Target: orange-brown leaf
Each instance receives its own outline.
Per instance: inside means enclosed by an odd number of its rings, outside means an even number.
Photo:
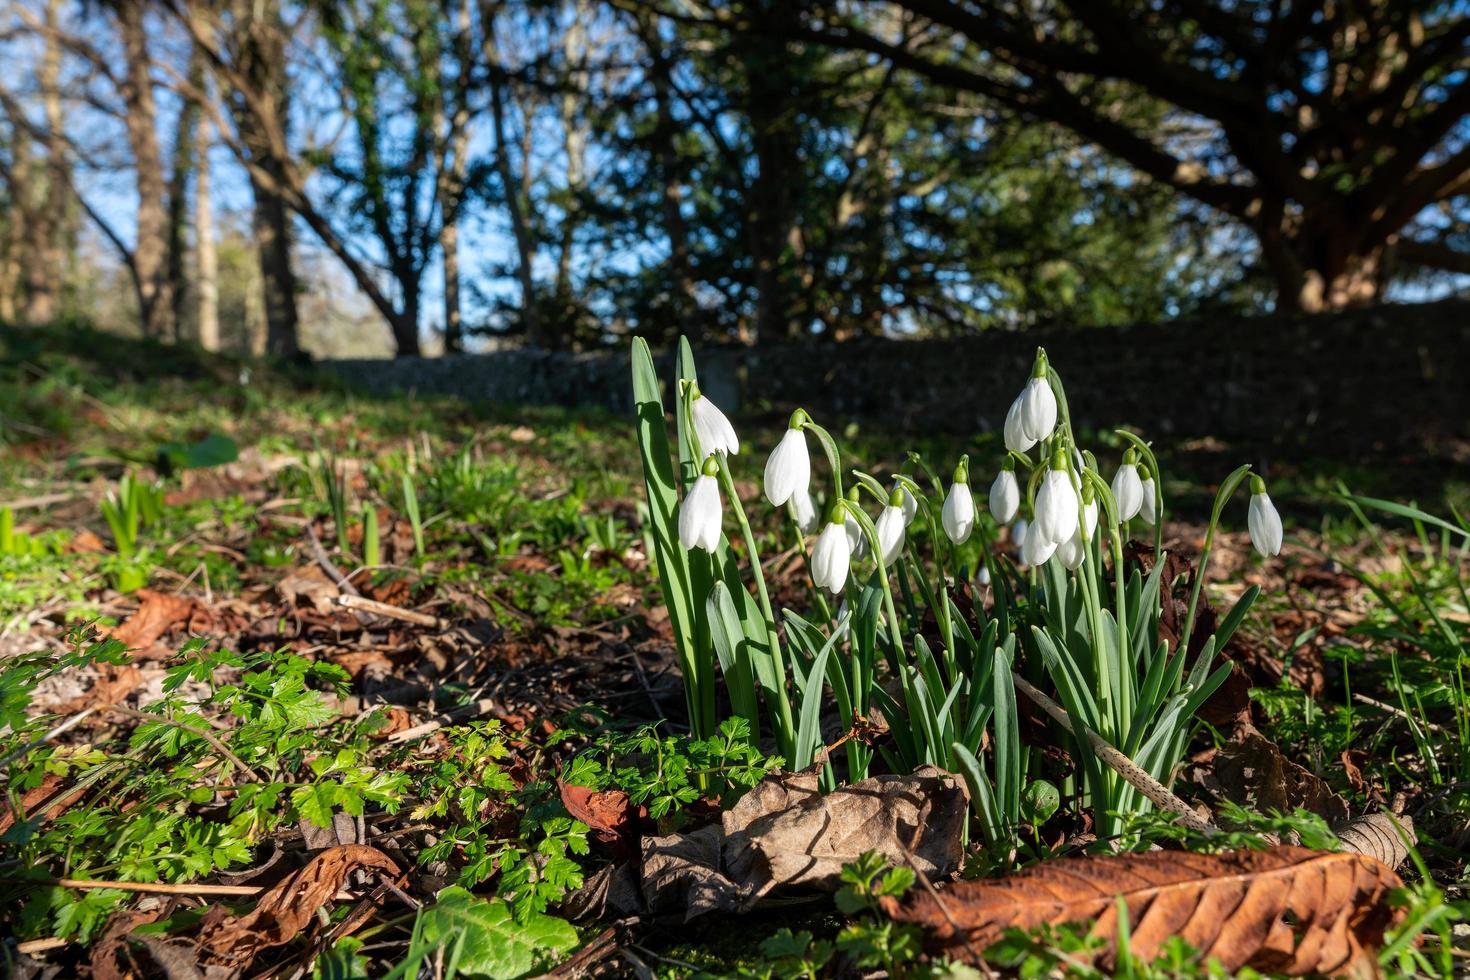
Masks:
[[[312,921],[318,908],[332,899],[354,869],[373,869],[395,875],[400,871],[387,855],[375,848],[359,844],[350,844],[323,850],[304,867],[285,879],[261,897],[252,911],[237,917],[219,905],[210,910],[204,918],[197,941],[211,959],[239,966],[249,963],[260,950],[290,942]]]
[[[1232,972],[1243,967],[1287,975],[1340,974],[1349,971],[1368,951],[1380,944],[1395,914],[1386,901],[1389,890],[1403,884],[1395,872],[1367,856],[1284,846],[1262,851],[1241,851],[1212,855],[1165,851],[1140,854],[1066,859],[1047,862],[1003,879],[960,882],[941,893],[942,908],[928,891],[915,890],[902,902],[884,898],[884,909],[896,919],[928,927],[935,949],[955,958],[969,958],[1002,937],[1005,930],[1094,920],[1092,933],[1113,942],[1117,933],[1117,897],[1126,901],[1134,956],[1150,961],[1170,937],[1178,935]],[[1112,945],[1101,955],[1104,969],[1112,965]]]

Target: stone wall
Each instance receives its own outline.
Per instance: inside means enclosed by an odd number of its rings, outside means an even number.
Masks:
[[[1281,444],[1306,443],[1321,451],[1389,450],[1470,437],[1470,303],[1444,302],[1418,306],[1394,306],[1327,316],[1190,322],[1103,329],[1051,329],[927,341],[867,339],[836,345],[812,342],[760,348],[714,348],[696,353],[703,389],[732,414],[761,415],[804,405],[829,427],[850,419],[959,432],[996,429],[1029,367],[1036,344],[1043,344],[1064,379],[1074,419],[1082,427],[1140,426],[1151,434]],[[460,358],[334,361],[323,364],[370,392],[410,391],[452,395],[485,402],[600,406],[621,412],[631,408],[627,352],[568,354],[515,350]]]

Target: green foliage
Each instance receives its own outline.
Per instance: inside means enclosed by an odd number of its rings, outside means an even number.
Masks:
[[[605,732],[593,738],[587,747],[567,764],[561,776],[566,783],[600,789],[613,787],[626,791],[633,803],[647,806],[651,816],[657,819],[668,817],[705,795],[729,806],[770,772],[781,766],[781,758],[764,756],[750,740],[750,726],[742,717],[723,720],[716,734],[705,740],[662,734],[653,726],[629,734]]]
[[[577,931],[565,920],[536,913],[516,916],[505,901],[479,899],[461,887],[452,886],[440,892],[435,903],[421,912],[421,939],[428,947],[450,949],[448,960],[461,975],[508,980],[530,974],[550,957],[567,952],[578,944]]]
[[[204,640],[190,641],[166,669],[163,698],[145,706],[139,723],[125,742],[108,742],[81,752],[36,741],[49,720],[26,713],[35,684],[57,672],[100,663],[128,663],[122,643],[76,632],[68,654],[12,657],[0,672],[0,701],[10,730],[0,739],[0,752],[13,758],[4,787],[14,808],[19,794],[40,784],[48,773],[68,776],[85,795],[58,815],[41,810],[16,821],[3,838],[31,877],[104,878],[122,881],[191,881],[252,860],[254,843],[278,828],[304,819],[328,827],[335,811],[361,815],[370,808],[395,811],[408,783],[405,774],[380,770],[371,761],[366,733],[377,721],[370,717],[356,724],[339,722],[324,692],[341,694],[347,677],[341,668],[278,651],[241,655],[208,649]],[[53,886],[27,886],[24,882],[4,887],[24,935],[54,933],[87,941],[126,893],[110,890],[76,892]],[[235,716],[236,726],[216,732],[206,715],[222,711]]]
[[[890,867],[880,855],[871,851],[843,867],[841,874],[842,885],[835,897],[838,908],[848,915],[863,915],[860,919],[845,926],[836,939],[835,948],[861,969],[879,968],[896,977],[906,975],[906,965],[917,958],[922,949],[922,932],[917,926],[892,922],[881,913],[879,900],[884,897],[900,898],[915,884],[916,874],[908,867]]]

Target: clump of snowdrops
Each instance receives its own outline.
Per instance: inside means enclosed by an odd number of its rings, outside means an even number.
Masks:
[[[845,469],[836,440],[806,410],[798,409],[764,465],[762,504],[782,510],[813,584],[810,610],[774,609],[745,504],[736,491],[735,468],[747,459],[731,422],[700,389],[691,349],[681,340],[672,387],[675,429],[672,449],[657,374],[646,343],[634,341],[633,381],[654,551],[682,666],[691,728],[702,739],[718,727],[716,687],[722,680],[732,712],[748,720],[755,739],[766,733],[794,769],[820,763],[827,785],[865,778],[877,759],[890,771],[907,772],[926,762],[964,775],[987,842],[1000,854],[1014,846],[1018,827],[1038,822],[1055,809],[1058,792],[1040,779],[1041,761],[1019,735],[1016,692],[1049,689],[1064,708],[1071,730],[1063,732],[1078,770],[1061,788],[1091,810],[1099,837],[1120,835],[1129,819],[1155,805],[1098,754],[1099,738],[1166,786],[1183,756],[1197,710],[1225,679],[1230,666],[1213,664],[1259,591],[1248,589],[1210,635],[1192,645],[1205,569],[1226,504],[1249,478],[1247,523],[1252,541],[1265,557],[1279,553],[1283,527],[1262,481],[1242,465],[1224,480],[1215,499],[1181,631],[1161,630],[1161,604],[1177,585],[1164,580],[1161,525],[1166,511],[1158,462],[1147,441],[1121,429],[1127,448],[1110,481],[1075,438],[1062,382],[1042,349],[1005,417],[1005,457],[996,459],[986,501],[991,521],[981,521],[971,484],[980,467],[961,456],[944,479],[915,453],[898,472],[880,475]],[[878,739],[849,738],[828,758],[819,723],[830,707],[856,733],[887,726]],[[1124,559],[1131,530],[1152,526],[1152,566]],[[1017,554],[1001,554],[992,532],[1008,525]],[[826,459],[825,479],[813,482],[812,444]],[[742,555],[728,547],[732,535],[743,538]]]

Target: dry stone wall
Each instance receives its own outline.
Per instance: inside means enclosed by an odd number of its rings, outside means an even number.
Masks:
[[[1328,316],[1185,322],[1128,327],[997,332],[949,340],[866,339],[840,344],[810,342],[758,348],[712,348],[697,353],[704,390],[732,414],[761,415],[804,404],[829,425],[851,419],[953,431],[996,430],[1040,343],[1066,381],[1075,421],[1085,428],[1137,423],[1153,434],[1182,438],[1210,436],[1271,444],[1308,444],[1321,451],[1382,451],[1470,438],[1470,302],[1444,302],[1417,306],[1391,306]],[[418,391],[488,402],[601,407],[628,412],[631,398],[626,351],[574,354],[510,350],[458,358],[334,361],[322,365],[372,393]]]

